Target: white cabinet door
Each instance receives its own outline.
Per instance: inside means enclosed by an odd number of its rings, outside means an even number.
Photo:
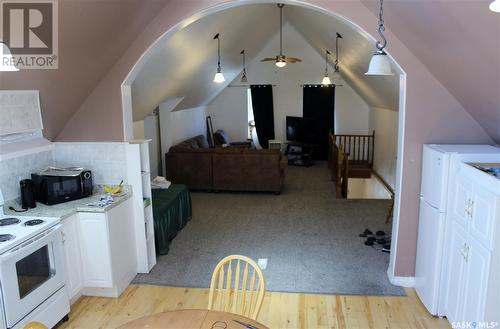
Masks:
[[[463,317],[459,321],[485,321],[485,308],[487,288],[490,251],[482,247],[478,242],[471,240],[468,244],[468,249],[467,253],[464,280],[464,294],[463,298],[464,304],[464,310]]]
[[[471,217],[469,229],[470,234],[487,249],[490,250],[492,246],[493,230],[495,219],[495,214],[496,200],[497,196],[483,187],[475,184],[471,202]]]
[[[110,252],[107,221],[106,214],[102,213],[86,213],[82,212],[79,216],[79,221],[80,237],[82,253],[82,259],[84,278],[84,287],[98,287],[111,288],[113,285]]]
[[[464,267],[465,263],[466,232],[457,222],[453,221],[450,226],[450,239],[448,255],[449,257],[446,276],[444,297],[445,301],[443,304],[445,309],[444,313],[450,322],[459,321],[461,318],[463,311],[463,301],[462,296],[464,275],[465,271]]]
[[[472,192],[473,185],[471,180],[467,177],[458,173],[454,179],[453,194],[453,201],[451,206],[451,210],[453,219],[459,223],[465,228],[467,227],[469,219],[470,203]]]
[[[83,279],[81,258],[80,251],[80,246],[78,224],[78,213],[72,216],[62,220],[62,234],[66,272],[66,284],[68,293],[70,300],[76,296],[77,296],[83,287]]]

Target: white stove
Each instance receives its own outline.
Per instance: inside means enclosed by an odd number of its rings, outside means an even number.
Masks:
[[[65,286],[65,271],[63,259],[63,249],[60,218],[23,216],[21,214],[12,216],[4,214],[3,209],[4,201],[0,190],[0,329],[14,329],[23,328],[28,322],[35,321],[43,323],[47,327],[52,327],[69,314],[69,302]]]
[[[60,218],[44,217],[18,216],[18,215],[13,216],[0,214],[0,254],[1,254],[19,245],[40,233],[58,224]]]

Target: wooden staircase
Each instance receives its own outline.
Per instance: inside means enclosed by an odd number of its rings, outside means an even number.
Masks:
[[[332,180],[336,182],[336,192],[337,198],[347,198],[348,178],[371,178],[372,174],[374,154],[374,150],[375,130],[371,135],[349,134],[339,135],[330,133],[329,140],[329,165]]]

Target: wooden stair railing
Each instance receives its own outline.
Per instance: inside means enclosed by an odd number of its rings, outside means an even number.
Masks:
[[[347,198],[348,188],[349,166],[349,153],[345,153],[342,145],[338,146],[334,141],[334,135],[330,134],[330,142],[328,162],[329,167],[331,175],[331,180],[335,182],[335,192],[337,198]]]
[[[373,133],[369,135],[355,134],[331,134],[331,143],[343,148],[344,151],[350,155],[349,160],[350,169],[349,172],[349,177],[356,178],[371,178],[371,169],[373,168],[375,137],[375,130]]]

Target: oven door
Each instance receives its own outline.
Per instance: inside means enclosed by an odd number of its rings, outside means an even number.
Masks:
[[[65,281],[62,258],[62,242],[60,230],[61,225],[57,225],[0,256],[0,276],[5,314],[8,328],[10,328],[32,311],[63,286]]]

